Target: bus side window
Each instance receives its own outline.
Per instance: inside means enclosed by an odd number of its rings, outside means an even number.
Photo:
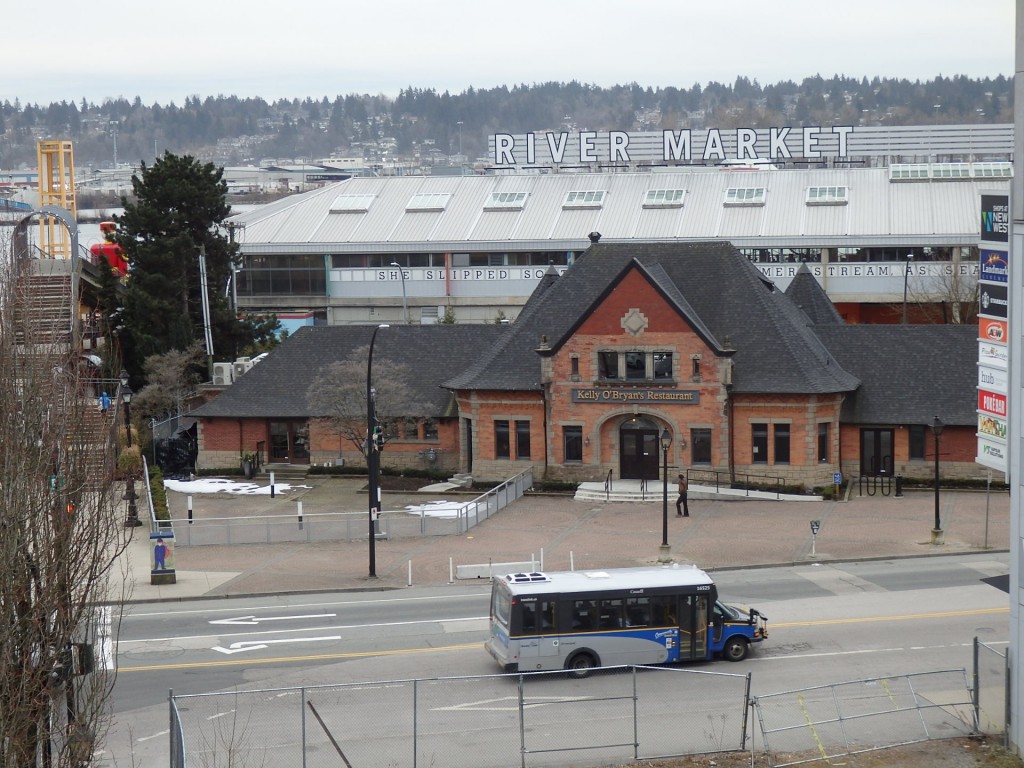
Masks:
[[[536,610],[537,608],[536,603],[524,603],[520,603],[521,621],[521,633],[526,634],[533,634],[537,632]]]
[[[633,627],[645,627],[651,625],[651,605],[648,598],[627,598],[626,603],[626,626]]]
[[[573,602],[572,621],[572,630],[592,630],[596,628],[596,619],[597,613],[594,601],[588,600],[578,600]]]
[[[617,599],[605,599],[600,601],[600,611],[599,628],[606,629],[618,628],[624,626],[623,617],[623,599],[615,598]]]
[[[541,601],[540,619],[541,617],[541,631],[546,632],[554,629],[556,625],[555,620],[555,601],[551,600]]]
[[[675,596],[656,596],[652,598],[652,607],[653,621],[655,626],[678,626],[674,608]]]

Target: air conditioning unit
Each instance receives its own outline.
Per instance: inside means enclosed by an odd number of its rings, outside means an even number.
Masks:
[[[240,357],[233,363],[234,371],[234,378],[237,379],[250,370],[254,364],[249,357]]]
[[[234,376],[232,363],[223,362],[213,363],[213,382],[214,386],[230,386],[233,382]]]

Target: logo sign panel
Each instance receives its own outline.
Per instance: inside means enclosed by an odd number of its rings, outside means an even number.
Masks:
[[[980,301],[979,314],[1006,320],[1008,316],[1008,290],[1006,284],[979,283]]]
[[[985,390],[978,390],[978,410],[1004,418],[1007,418],[1007,402],[1006,395],[997,393],[989,392]]]
[[[1007,371],[985,366],[979,366],[978,373],[978,388],[982,390],[987,390],[993,392],[998,392],[1004,394],[1008,392],[1008,376]]]
[[[1006,442],[1008,430],[1006,419],[1002,419],[988,414],[978,414],[978,435],[1004,442]]]
[[[1007,321],[991,318],[979,317],[979,340],[988,341],[1003,344],[1007,344],[1008,334],[1008,326]]]
[[[1008,238],[1010,219],[1009,200],[1007,195],[981,195],[981,219],[980,223],[981,241],[986,242],[1008,243]]]
[[[1006,370],[1008,366],[1008,350],[1005,345],[982,341],[979,344],[979,364]]]
[[[1005,472],[1007,468],[1007,447],[1000,443],[982,436],[978,436],[978,454],[976,458],[976,462],[992,469]]]
[[[979,278],[984,281],[1003,283],[1008,283],[1008,266],[1009,256],[1008,252],[986,248],[981,248],[980,253],[980,267]]]
[[[580,403],[649,403],[698,404],[700,399],[700,392],[696,390],[671,390],[631,388],[605,388],[573,388],[572,393],[572,401]]]

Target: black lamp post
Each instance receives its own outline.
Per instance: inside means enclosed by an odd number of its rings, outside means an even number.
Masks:
[[[376,578],[376,554],[375,550],[376,532],[376,519],[379,512],[378,506],[379,486],[379,450],[374,441],[376,425],[374,395],[372,385],[372,362],[374,346],[378,331],[383,328],[388,328],[387,323],[376,326],[372,334],[368,353],[366,387],[367,418],[366,456],[368,469],[369,511],[368,531],[369,535],[369,578]]]
[[[138,515],[136,490],[135,489],[135,479],[133,473],[130,469],[126,482],[125,498],[127,502],[127,516],[125,522],[125,527],[136,527],[142,525]],[[125,409],[125,423],[127,447],[132,447],[131,425],[130,418],[130,404],[133,394],[128,382],[129,377],[126,371],[122,370],[120,374],[121,388],[121,396]]]
[[[944,427],[943,423],[939,417],[935,416],[931,425],[934,438],[934,528],[932,532],[932,544],[941,544],[943,539],[943,533],[941,528],[940,509],[940,468],[939,459],[940,437]]]
[[[905,255],[904,259],[905,261],[903,294],[902,317],[902,324],[907,324],[907,298],[908,280],[910,263],[914,258],[912,253]]]
[[[665,427],[660,436],[660,441],[663,457],[663,501],[662,540],[658,563],[671,563],[670,546],[668,540],[668,454],[672,441],[672,436]]]

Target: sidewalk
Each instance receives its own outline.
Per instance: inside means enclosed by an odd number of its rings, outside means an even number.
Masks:
[[[642,503],[577,501],[565,496],[528,496],[461,536],[401,538],[376,541],[376,579],[368,578],[368,541],[177,547],[175,553],[177,584],[158,586],[150,584],[150,547],[147,527],[136,528],[125,562],[133,601],[170,600],[328,590],[369,590],[403,588],[411,586],[448,585],[454,568],[460,565],[531,561],[548,570],[622,567],[656,563],[662,538],[662,498]],[[728,501],[690,498],[691,518],[676,518],[673,495],[669,499],[669,541],[673,559],[709,569],[980,552],[985,550],[986,505],[988,509],[988,549],[1006,552],[1009,539],[1009,494],[949,491],[940,492],[943,545],[930,544],[934,518],[934,494],[909,490],[903,498],[854,496],[847,502]],[[306,511],[366,510],[367,501],[364,478],[332,478],[311,476],[304,487],[270,495],[193,494],[194,518],[293,513],[300,499]],[[453,496],[384,492],[384,513]],[[186,517],[186,496],[169,491],[169,503],[175,521]],[[811,519],[821,523],[812,555]]]

